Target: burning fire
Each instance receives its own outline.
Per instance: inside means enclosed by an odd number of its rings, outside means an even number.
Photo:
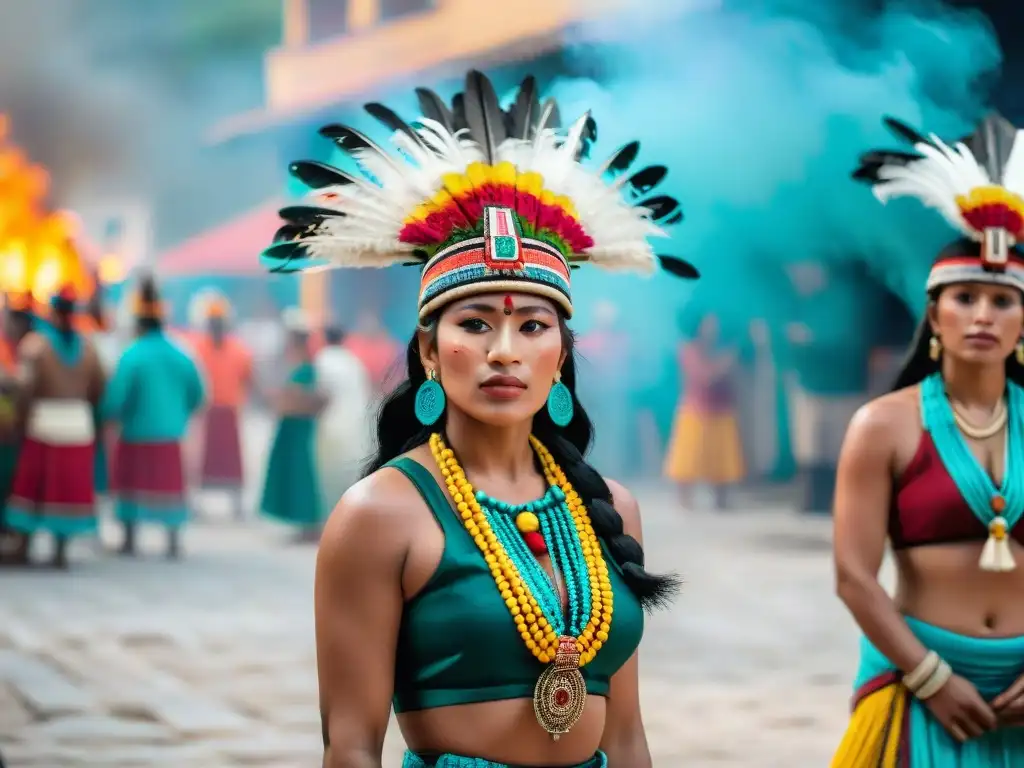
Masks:
[[[78,244],[81,234],[78,220],[69,212],[47,210],[45,199],[49,190],[50,177],[45,169],[31,161],[10,139],[8,118],[0,114],[0,290],[5,294],[30,293],[35,301],[45,305],[62,284],[71,283],[83,300],[89,298],[95,290],[95,281],[90,267],[83,261]]]

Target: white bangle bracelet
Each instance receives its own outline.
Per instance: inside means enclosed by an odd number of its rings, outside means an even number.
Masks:
[[[931,678],[941,662],[941,659],[937,653],[933,651],[928,651],[922,661],[910,672],[903,676],[903,683],[912,693],[916,693],[919,688]]]
[[[945,661],[941,661],[938,667],[932,675],[915,693],[916,696],[919,700],[924,701],[938,693],[950,679],[953,673],[951,668]]]

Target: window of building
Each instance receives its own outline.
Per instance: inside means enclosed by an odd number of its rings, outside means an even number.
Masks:
[[[309,42],[314,43],[340,36],[345,34],[347,30],[348,0],[307,0]]]
[[[433,8],[435,4],[434,0],[380,0],[380,21],[385,22],[394,20],[404,16],[429,10]]]

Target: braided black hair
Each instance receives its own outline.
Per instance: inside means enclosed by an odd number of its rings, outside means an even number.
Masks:
[[[584,460],[584,455],[592,443],[594,433],[593,424],[576,395],[574,337],[563,318],[559,325],[567,357],[561,371],[561,380],[571,393],[574,410],[573,420],[565,427],[557,427],[544,408],[534,416],[533,432],[552,454],[586,506],[595,532],[604,542],[610,556],[620,567],[624,581],[645,608],[649,610],[667,605],[678,589],[680,580],[674,575],[656,575],[645,571],[643,548],[637,540],[624,532],[622,518],[613,506],[611,491],[602,476]],[[376,431],[377,451],[365,467],[364,474],[368,475],[378,470],[391,460],[428,441],[430,434],[438,430],[438,426],[424,427],[414,416],[415,393],[427,377],[420,357],[418,340],[415,335],[408,345],[406,357],[407,378],[384,399],[379,412]]]

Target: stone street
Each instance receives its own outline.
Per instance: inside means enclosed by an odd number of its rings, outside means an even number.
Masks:
[[[78,551],[79,565],[71,575],[39,571],[0,574],[0,745],[10,768],[76,767],[273,765],[282,768],[319,765],[320,746],[311,609],[313,548],[290,544],[285,530],[258,522],[230,523],[224,518],[193,526],[187,540],[187,561],[170,563],[159,557],[160,538],[143,540],[153,551],[146,559],[130,560]],[[647,550],[653,567],[676,567],[685,577],[684,593],[671,610],[649,620],[642,653],[644,714],[656,766],[824,767],[844,724],[856,642],[852,625],[831,592],[827,521],[799,518],[783,512],[676,513],[669,495],[652,489],[645,494]],[[392,727],[384,765],[398,766],[402,739]]]
[[[256,765],[297,768],[321,765],[312,617],[313,547],[290,543],[290,532],[266,522],[233,522],[212,501],[210,518],[189,529],[183,563],[164,561],[157,531],[142,540],[147,556],[133,561],[83,546],[72,553],[77,565],[70,575],[43,570],[0,572],[0,748],[10,768],[120,768],[129,766],[219,768]],[[639,490],[650,567],[681,572],[685,588],[672,609],[648,620],[641,665],[644,716],[657,768],[819,768],[825,766],[846,722],[850,680],[855,666],[856,631],[832,591],[828,519],[800,517],[781,509],[714,514],[679,511],[673,494],[653,485]],[[402,739],[394,726],[389,731],[384,766],[399,766]],[[116,543],[116,531],[106,530],[107,547]]]

